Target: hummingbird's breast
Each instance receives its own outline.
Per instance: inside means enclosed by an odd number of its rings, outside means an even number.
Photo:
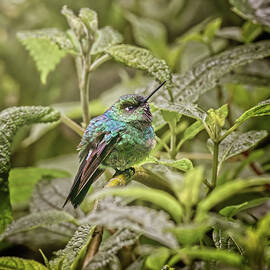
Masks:
[[[103,164],[122,171],[131,167],[141,162],[146,158],[147,158],[151,150],[155,145],[155,137],[153,128],[150,124],[145,127],[135,127],[131,124],[128,124],[125,129],[121,130],[119,136],[120,134],[120,139],[114,149],[105,160]]]

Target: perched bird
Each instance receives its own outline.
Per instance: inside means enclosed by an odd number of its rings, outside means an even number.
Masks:
[[[136,164],[144,160],[149,154],[155,143],[155,137],[152,125],[152,116],[148,102],[149,98],[161,88],[165,83],[165,81],[146,98],[142,96],[133,94],[123,96],[117,101],[103,114],[91,120],[83,136],[78,148],[81,163],[73,184],[65,202],[64,207],[69,200],[75,208],[83,201],[91,185],[104,171],[104,167],[110,167],[116,170],[115,175],[119,174],[131,169]]]

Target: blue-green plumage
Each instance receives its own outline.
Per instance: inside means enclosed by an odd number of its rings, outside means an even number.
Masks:
[[[152,125],[152,117],[147,100],[157,89],[147,98],[137,95],[129,95],[123,96],[110,108],[103,114],[91,120],[83,136],[80,144],[78,148],[81,164],[65,204],[70,200],[74,207],[77,207],[85,197],[90,186],[103,172],[105,166],[113,168],[117,171],[124,171],[131,168],[136,164],[144,160],[149,154],[155,143],[154,132]]]

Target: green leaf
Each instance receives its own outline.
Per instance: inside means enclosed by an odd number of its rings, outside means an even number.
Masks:
[[[209,22],[205,29],[203,34],[203,38],[206,43],[211,43],[213,40],[216,34],[216,33],[220,28],[222,21],[222,19],[220,18],[218,18],[214,20],[210,22]]]
[[[88,224],[84,225],[79,226],[77,230],[66,246],[63,250],[60,250],[55,253],[55,258],[51,259],[49,263],[52,269],[58,269],[65,270],[71,270],[80,269],[82,268],[78,268],[85,255],[86,252],[89,244],[92,238],[95,228],[95,226],[92,226]]]
[[[229,265],[240,266],[242,262],[242,256],[236,253],[224,250],[220,250],[212,248],[202,248],[195,247],[191,248],[185,248],[177,251],[179,257],[184,259],[187,256],[193,259],[198,259],[203,260],[210,261],[214,260],[215,261],[224,263]]]
[[[201,184],[203,180],[203,171],[202,167],[198,167],[186,173],[184,180],[184,184],[181,189],[177,190],[177,194],[180,194],[179,198],[183,205],[190,209],[198,202],[199,198]]]
[[[242,36],[245,43],[249,43],[253,41],[255,39],[262,33],[262,27],[260,25],[252,23],[251,21],[247,21],[244,25],[242,29]]]
[[[79,12],[79,17],[82,21],[87,27],[90,31],[95,33],[97,31],[98,27],[98,17],[96,12],[95,11],[88,8],[81,8]]]
[[[132,245],[138,240],[139,236],[138,234],[128,229],[120,229],[102,243],[97,253],[93,258],[89,264],[83,269],[88,270],[98,270],[112,262],[113,259],[116,254],[124,247]]]
[[[247,131],[249,132],[242,133],[238,132],[234,132],[229,135],[220,143],[219,148],[218,160],[219,162],[219,170],[222,165],[223,162],[228,159],[241,153],[246,151],[257,144],[263,139],[267,136],[267,131]],[[213,145],[212,141],[209,141],[209,144],[211,153],[213,153]]]
[[[269,4],[267,0],[257,1],[236,0],[230,0],[230,4],[234,6],[233,11],[245,19],[251,20],[251,21],[259,23],[263,25],[270,26],[270,13],[268,9],[267,8]]]
[[[269,237],[269,233],[270,219],[270,215],[269,213],[267,214],[259,221],[256,232],[259,237],[261,237],[261,239],[267,239],[265,238]]]
[[[192,169],[193,168],[193,164],[192,163],[189,159],[185,158],[181,158],[183,159],[175,160],[167,160],[163,159],[161,160],[157,160],[158,163],[170,167],[186,172]]]
[[[123,41],[123,37],[122,36],[119,32],[115,30],[111,27],[109,26],[107,26],[103,28],[98,30],[95,35],[95,40],[91,48],[90,54],[93,55],[94,55],[105,52],[108,49],[114,45],[121,43]]]
[[[172,77],[171,72],[168,66],[165,61],[157,58],[148,50],[144,49],[134,46],[123,44],[121,45],[116,45],[111,47],[106,50],[107,53],[112,56],[115,60],[128,66],[134,68],[145,71],[150,75],[154,77],[157,81],[161,82],[166,81],[166,88],[171,92],[172,85],[171,81]]]
[[[134,15],[135,14],[128,13],[126,16],[129,21],[132,25],[134,36],[136,43],[143,47],[145,47],[149,49],[156,55],[160,57],[164,58],[168,55],[166,55],[167,49],[166,47],[167,35],[166,29],[163,24],[155,20],[147,18],[141,18]]]
[[[178,222],[181,220],[183,212],[182,208],[174,197],[168,193],[160,190],[154,189],[145,188],[137,187],[124,187],[126,188],[121,188],[105,189],[97,192],[90,196],[91,200],[93,201],[100,198],[110,195],[114,195],[126,197],[131,197],[135,199],[139,199],[148,201],[153,203],[157,205],[165,210]]]
[[[264,58],[270,55],[270,41],[261,41],[256,43],[239,46],[208,58],[195,65],[194,67],[183,74],[177,74],[173,76],[173,81],[174,85],[173,92],[175,101],[185,102],[187,103],[196,101],[199,97],[219,84],[221,78],[235,68],[245,65],[255,60]]]
[[[180,120],[181,116],[178,112],[169,111],[165,110],[162,110],[161,112],[162,116],[167,123],[175,123],[175,124]]]
[[[0,269],[5,270],[12,270],[16,269],[21,270],[48,270],[48,268],[38,262],[31,260],[14,257],[1,257],[0,260]]]
[[[228,105],[226,104],[216,110],[212,109],[210,109],[208,110],[208,114],[205,122],[206,126],[206,129],[210,137],[213,141],[218,141],[219,139],[221,130],[225,123],[225,120],[228,114]]]
[[[32,56],[34,60],[41,77],[41,83],[45,84],[49,73],[54,70],[56,66],[60,61],[66,54],[67,52],[66,50],[62,50],[59,44],[64,47],[71,49],[73,47],[70,43],[66,37],[64,37],[65,33],[59,34],[62,32],[56,32],[53,38],[54,33],[49,31],[45,29],[44,31],[41,30],[32,32],[18,33],[18,37],[21,42],[29,52],[31,56]],[[49,32],[51,34],[46,34]]]
[[[170,255],[170,250],[164,247],[160,247],[160,248],[155,249],[153,253],[149,256],[146,258],[145,265],[148,268],[146,269],[156,270],[160,270],[164,265],[168,259]]]
[[[187,128],[185,130],[183,136],[179,142],[177,146],[177,151],[179,151],[182,145],[183,144],[187,141],[193,139],[198,133],[204,129],[204,125],[203,125],[202,121],[198,120],[195,122]]]
[[[253,187],[256,187],[263,186],[270,183],[270,178],[255,178],[251,179],[244,179],[246,180],[239,179],[232,181],[234,182],[229,182],[215,188],[209,196],[199,202],[198,206],[197,215],[197,220],[200,220],[200,218],[204,217],[205,214],[215,206],[225,200],[233,196],[238,194],[240,192],[242,193],[249,189]]]
[[[61,170],[53,169],[40,168],[30,167],[26,167],[22,168],[15,168],[10,171],[9,180],[10,198],[11,204],[13,209],[23,208],[28,206],[34,187],[37,182],[43,178],[47,178],[51,179],[56,178],[61,178],[70,177],[69,173]]]
[[[256,199],[249,201],[245,202],[241,204],[228,206],[223,208],[218,212],[222,215],[231,218],[240,212],[248,209],[256,207],[264,203],[270,199],[269,197],[266,197],[262,198]]]
[[[0,235],[0,240],[2,240],[17,233],[23,232],[35,229],[39,227],[46,226],[63,222],[67,222],[76,223],[76,221],[71,215],[66,212],[57,210],[48,210],[50,211],[46,211],[39,213],[33,213],[18,219],[10,224],[7,228],[5,232]]]
[[[11,222],[11,207],[9,198],[8,181],[8,174],[10,167],[11,144],[14,137],[18,129],[24,125],[35,123],[44,123],[57,121],[60,117],[60,114],[56,111],[48,107],[35,106],[29,107],[15,107],[9,108],[0,112],[0,188],[1,202],[0,221],[1,219],[0,228],[0,233],[4,231],[7,223]]]
[[[83,218],[82,222],[105,226],[112,229],[122,229],[127,228],[139,234],[144,234],[145,236],[171,248],[175,248],[178,246],[176,241],[172,234],[165,229],[172,228],[174,224],[170,219],[169,215],[162,211],[158,211],[153,209],[140,206],[125,206],[117,204],[109,198],[107,198],[100,203],[100,210],[93,212],[84,219]],[[116,201],[119,200],[117,197]]]

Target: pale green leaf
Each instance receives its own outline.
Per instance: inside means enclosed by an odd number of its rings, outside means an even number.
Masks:
[[[254,178],[252,179],[243,179],[245,180],[239,179],[232,181],[234,182],[229,182],[215,188],[209,196],[199,202],[201,203],[198,204],[197,217],[199,221],[201,217],[204,217],[204,214],[208,212],[210,210],[216,205],[233,196],[239,194],[239,192],[243,193],[244,191],[249,189],[253,187],[256,187],[263,186],[270,183],[270,178]]]
[[[266,57],[270,55],[270,41],[261,41],[256,43],[239,46],[216,55],[206,59],[195,65],[194,67],[183,74],[178,74],[173,76],[173,80],[174,86],[173,91],[175,100],[183,102],[194,102],[202,95],[206,92],[212,89],[219,84],[219,80],[226,74],[232,70],[236,68],[247,64],[257,59],[261,59]]]
[[[112,262],[113,259],[116,254],[124,247],[132,245],[138,240],[139,236],[138,234],[128,229],[120,229],[102,243],[97,253],[93,258],[89,264],[83,269],[88,270],[98,270]]]
[[[79,17],[87,27],[90,31],[95,33],[97,31],[98,27],[98,17],[96,12],[95,11],[88,8],[81,8],[79,12]]]
[[[34,187],[37,182],[43,178],[51,179],[56,178],[61,178],[70,177],[69,173],[61,170],[31,167],[26,167],[22,168],[17,168],[11,169],[9,177],[10,200],[13,209],[23,208],[28,206]]]
[[[10,236],[14,235],[14,234],[35,229],[39,227],[53,225],[53,224],[57,224],[63,222],[69,222],[76,223],[76,221],[71,215],[66,212],[57,210],[48,210],[50,211],[46,211],[39,213],[33,213],[18,219],[18,220],[14,221],[9,225],[4,233],[0,235],[0,239],[3,239]]]
[[[242,29],[242,35],[244,42],[249,43],[251,42],[259,36],[262,32],[263,31],[261,26],[257,24],[253,24],[253,23],[249,21],[245,23]]]
[[[98,30],[95,35],[95,40],[91,48],[90,54],[93,55],[94,55],[105,52],[108,49],[114,45],[121,43],[123,41],[123,37],[122,36],[119,32],[115,30],[111,27],[109,26],[107,26],[103,28]]]
[[[219,29],[221,25],[222,21],[222,19],[221,18],[217,18],[210,22],[208,24],[205,29],[203,35],[203,39],[204,37],[205,42],[210,43],[212,42],[216,34],[216,33]]]
[[[24,259],[16,257],[1,257],[0,260],[0,269],[5,270],[44,270],[48,270],[48,268],[38,262],[32,260]]]
[[[161,113],[163,118],[167,123],[171,124],[171,123],[175,124],[180,120],[181,116],[178,112],[171,111],[165,110],[161,110]]]
[[[37,38],[30,35],[26,39],[25,35],[22,39],[22,35],[18,35],[19,38],[22,43],[29,52],[30,54],[33,58],[39,72],[40,72],[41,81],[44,85],[46,83],[47,77],[50,72],[54,70],[56,66],[60,61],[66,54],[66,50],[61,50],[54,42],[49,39],[45,37],[43,37]]]
[[[112,56],[115,60],[124,64],[130,67],[145,71],[152,76],[161,83],[166,80],[166,88],[171,92],[172,85],[171,80],[172,76],[169,68],[165,61],[155,57],[150,51],[145,49],[130,45],[122,44],[124,45],[116,45],[111,47],[106,50],[107,53]]]
[[[182,171],[186,172],[192,169],[193,168],[193,164],[192,163],[189,159],[185,158],[181,158],[183,159],[175,160],[167,160],[163,159],[161,160],[157,160],[158,163],[161,164],[177,169]]]
[[[222,215],[230,218],[234,216],[240,212],[248,209],[256,207],[264,203],[270,199],[269,197],[262,197],[264,198],[260,198],[249,201],[236,205],[227,206],[220,210],[219,213]]]
[[[92,226],[87,224],[79,226],[77,230],[66,246],[63,250],[60,250],[55,253],[55,256],[49,263],[52,269],[57,269],[61,266],[60,270],[72,270],[79,269],[78,267],[85,255],[85,253],[90,242],[96,226]]]
[[[269,236],[270,217],[270,214],[266,214],[259,222],[257,228],[257,235],[263,239],[267,239]]]
[[[95,193],[90,197],[92,201],[110,195],[114,195],[126,197],[131,197],[135,199],[139,199],[148,201],[153,203],[157,205],[167,211],[175,220],[179,222],[182,218],[183,210],[175,198],[170,194],[160,190],[154,189],[145,188],[137,187],[124,187],[126,188],[121,188],[105,189]]]
[[[164,265],[168,259],[170,255],[170,250],[164,247],[160,247],[160,248],[155,249],[153,253],[146,258],[145,265],[148,268],[146,269],[156,270],[160,270]]]

